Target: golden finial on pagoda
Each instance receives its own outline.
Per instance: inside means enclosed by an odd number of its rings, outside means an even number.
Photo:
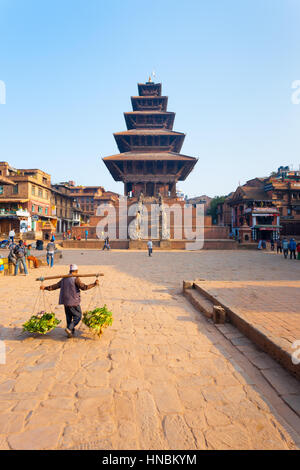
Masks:
[[[151,76],[150,74],[148,81],[148,82],[152,82]]]

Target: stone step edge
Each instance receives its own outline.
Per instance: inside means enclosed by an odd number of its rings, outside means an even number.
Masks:
[[[196,293],[194,289],[186,289],[184,293],[184,294],[190,301],[194,306],[194,307],[202,313],[203,313],[206,318],[212,319],[213,316],[211,312],[204,306],[201,303],[197,297],[197,291]]]
[[[274,338],[262,328],[259,328],[253,325],[240,315],[218,300],[197,283],[202,281],[199,280],[195,281],[183,281],[183,292],[186,297],[191,298],[186,291],[195,289],[215,305],[223,308],[226,313],[226,320],[233,325],[250,340],[287,370],[300,381],[300,365],[293,364],[291,354],[284,348],[284,342],[280,339]]]

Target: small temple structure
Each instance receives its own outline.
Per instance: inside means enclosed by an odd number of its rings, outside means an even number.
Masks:
[[[115,133],[114,137],[120,153],[115,155],[102,158],[115,181],[122,181],[124,185],[124,195],[134,198],[138,198],[142,195],[145,199],[150,198],[157,198],[172,199],[176,198],[176,182],[185,180],[196,164],[197,159],[180,153],[185,137],[184,133],[173,131],[175,113],[167,111],[168,97],[161,94],[161,83],[152,83],[151,76],[146,84],[138,83],[138,96],[131,97],[133,111],[124,113],[127,130]]]

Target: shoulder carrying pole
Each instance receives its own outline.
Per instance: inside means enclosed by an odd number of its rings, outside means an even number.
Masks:
[[[53,276],[49,276],[36,278],[36,281],[41,281],[55,279],[60,279],[74,277],[81,277],[79,278],[88,277],[94,277],[94,275],[97,279],[100,276],[104,276],[104,273],[95,273],[93,274],[77,274],[75,275],[71,274],[67,275],[63,275],[57,276],[59,275]]]

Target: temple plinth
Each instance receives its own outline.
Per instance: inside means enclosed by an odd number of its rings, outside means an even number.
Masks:
[[[176,198],[176,185],[178,181],[185,180],[197,162],[196,158],[180,154],[184,140],[185,134],[173,131],[175,113],[167,111],[168,97],[161,95],[161,83],[154,83],[150,81],[144,84],[138,84],[139,96],[131,97],[133,111],[124,113],[127,131],[117,132],[114,136],[120,153],[102,159],[116,182],[121,180],[124,184],[124,195],[134,198],[138,198],[142,194],[146,197]]]

